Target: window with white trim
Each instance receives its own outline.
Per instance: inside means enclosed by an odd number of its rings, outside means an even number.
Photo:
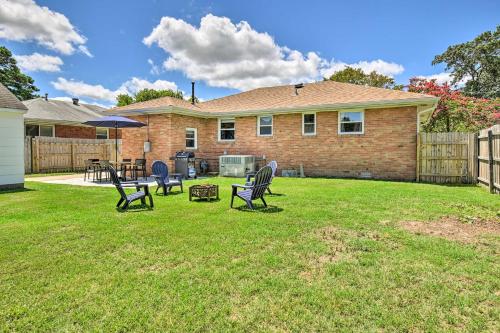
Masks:
[[[41,136],[46,137],[54,137],[55,131],[54,125],[31,125],[29,124],[25,126],[25,135],[31,137]]]
[[[273,134],[273,116],[259,116],[257,120],[258,122],[258,135],[261,136],[272,136]]]
[[[302,114],[302,134],[305,135],[315,135],[316,133],[316,114],[314,113],[306,113]]]
[[[339,112],[339,134],[364,134],[364,111],[350,111],[348,112]]]
[[[186,148],[189,149],[197,149],[197,129],[195,128],[186,128]]]
[[[219,140],[222,141],[234,141],[235,139],[235,120],[236,119],[233,118],[229,119],[219,119]]]
[[[108,139],[109,137],[109,133],[108,128],[104,128],[96,127],[96,138],[99,139]]]

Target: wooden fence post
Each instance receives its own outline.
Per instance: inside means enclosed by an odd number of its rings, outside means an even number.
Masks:
[[[420,153],[421,147],[421,136],[420,132],[417,132],[417,146],[416,165],[416,182],[419,182],[420,180],[420,159],[421,151]]]
[[[72,142],[70,143],[71,155],[71,169],[74,173],[75,169],[75,164],[76,160],[75,151],[74,143]]]
[[[35,136],[32,140],[32,166],[33,170],[32,173],[39,173],[40,168],[39,170],[40,165],[39,160],[40,156],[39,151],[39,143],[37,138]]]
[[[493,149],[493,134],[492,130],[488,130],[488,156],[489,176],[489,185],[490,193],[494,193],[495,186],[494,171]]]

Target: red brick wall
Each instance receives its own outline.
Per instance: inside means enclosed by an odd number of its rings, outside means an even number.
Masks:
[[[284,169],[298,169],[301,163],[307,176],[359,177],[361,173],[370,172],[373,178],[415,180],[416,154],[416,134],[417,118],[416,107],[403,107],[399,108],[365,110],[365,135],[338,135],[338,112],[317,112],[317,127],[315,136],[302,136],[302,114],[274,115],[273,137],[257,137],[256,117],[244,117],[236,118],[236,140],[230,143],[218,142],[218,125],[216,119],[206,119],[175,115],[150,115],[149,137],[152,144],[152,152],[145,155],[149,164],[156,159],[167,161],[176,151],[185,150],[185,127],[197,128],[198,136],[198,147],[195,151],[197,157],[210,159],[211,169],[217,170],[217,157],[225,152],[229,154],[249,154],[259,156],[265,155],[268,161],[274,159],[278,161],[279,173]],[[123,157],[137,158],[142,156],[143,143],[146,139],[147,128],[123,129]],[[134,117],[140,121],[146,121],[146,117]]]
[[[96,128],[92,127],[77,126],[61,125],[55,125],[55,137],[70,138],[95,139],[96,139]],[[114,140],[115,136],[115,129],[109,129],[109,138]],[[121,138],[121,131],[119,128],[118,133],[118,138]]]

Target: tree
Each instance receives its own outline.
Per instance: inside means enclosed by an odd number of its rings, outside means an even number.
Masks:
[[[37,97],[35,93],[40,90],[34,85],[34,80],[29,76],[22,73],[17,65],[16,60],[12,56],[12,52],[3,46],[0,46],[0,82],[20,100],[25,100]]]
[[[116,97],[117,101],[117,106],[123,106],[131,104],[134,102],[133,97],[127,94],[120,94]]]
[[[158,90],[145,88],[139,91],[135,95],[131,96],[127,94],[121,94],[116,97],[117,101],[117,106],[121,106],[128,105],[134,103],[146,101],[162,97],[171,97],[180,99],[184,99],[182,91],[174,91],[169,89],[165,90]]]
[[[442,63],[446,63],[446,71],[451,70],[451,74],[453,78],[452,83],[454,85],[463,80],[468,80],[463,88],[464,94],[472,97],[491,98],[496,98],[500,97],[500,26],[497,26],[496,31],[488,31],[483,33],[471,41],[451,46],[443,53],[435,57],[432,63],[434,65]]]
[[[380,74],[375,71],[370,72],[372,73],[367,74],[361,69],[347,66],[345,69],[335,72],[330,76],[329,80],[348,83],[384,88],[401,90],[404,87],[401,85],[396,85],[393,78]]]
[[[427,123],[423,124],[423,130],[429,132],[448,132],[457,131],[474,132],[493,125],[500,115],[500,99],[493,99],[491,100],[471,97],[464,95],[461,91],[452,89],[452,87],[446,83],[442,85],[437,84],[435,80],[427,80],[419,78],[411,78],[408,90],[411,92],[429,94],[440,98],[437,106]]]
[[[180,91],[174,91],[169,89],[165,90],[161,90],[147,89],[147,88],[137,92],[134,96],[134,102],[141,102],[145,101],[162,97],[172,97],[176,98],[183,99],[183,93]]]

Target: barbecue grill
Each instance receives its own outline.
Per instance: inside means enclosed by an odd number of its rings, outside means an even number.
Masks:
[[[196,173],[195,162],[195,156],[194,152],[180,151],[175,154],[174,158],[175,164],[175,172],[181,174],[184,179],[193,178],[197,177]]]

